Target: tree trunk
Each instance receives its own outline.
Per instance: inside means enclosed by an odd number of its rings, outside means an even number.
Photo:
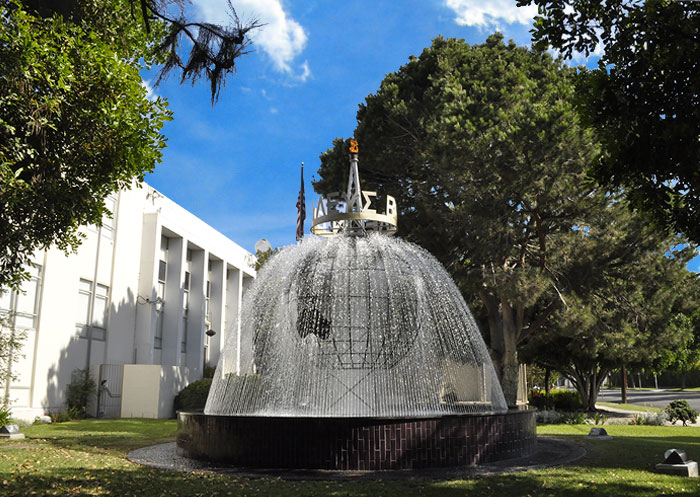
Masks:
[[[506,401],[509,407],[515,407],[517,404],[519,380],[519,363],[517,353],[517,338],[521,329],[518,325],[518,320],[512,307],[502,299],[499,307],[501,319],[500,318],[501,329],[496,332],[500,332],[502,349],[498,351],[499,361],[496,367]]]
[[[607,376],[609,371],[605,368],[601,368],[597,373],[593,375],[593,379],[591,383],[591,387],[590,391],[589,402],[590,410],[595,412],[597,399],[602,384]]]
[[[548,366],[545,369],[545,375],[544,379],[545,387],[545,393],[548,399],[550,392],[550,386],[551,370]]]
[[[621,387],[621,400],[622,404],[626,404],[627,402],[627,377],[626,366],[623,365],[621,369],[622,384]]]
[[[487,310],[490,336],[490,351],[493,364],[497,374],[508,406],[513,407],[517,405],[517,400],[519,380],[519,363],[517,353],[517,339],[522,327],[522,321],[518,314],[509,303],[483,290],[479,295]]]

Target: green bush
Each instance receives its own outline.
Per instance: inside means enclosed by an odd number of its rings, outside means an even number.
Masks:
[[[5,425],[10,424],[11,415],[11,411],[9,407],[7,406],[0,406],[0,427]]]
[[[562,423],[574,425],[582,424],[586,423],[587,419],[587,415],[583,412],[570,412],[568,413],[563,413],[562,419]]]
[[[665,411],[668,415],[670,423],[675,423],[676,420],[681,420],[684,426],[688,422],[694,423],[699,414],[697,410],[693,409],[686,400],[673,400],[665,409]]]
[[[203,374],[203,378],[206,379],[212,379],[214,376],[216,369],[217,368],[209,366],[204,368]]]
[[[211,385],[213,379],[205,378],[204,379],[193,382],[183,389],[174,399],[174,407],[176,411],[184,410],[193,411],[200,411],[204,409]]]
[[[71,381],[67,388],[66,398],[68,407],[72,415],[71,419],[80,419],[86,417],[86,411],[89,400],[96,392],[96,384],[88,369],[77,369],[72,372]]]
[[[48,414],[50,418],[52,423],[59,423],[74,420],[83,419],[86,417],[84,409],[79,408],[74,406],[66,410],[53,411]]]
[[[552,390],[548,396],[542,390],[531,390],[529,397],[529,404],[533,407],[540,409],[554,409],[558,411],[573,411],[579,409],[583,406],[580,395],[577,391],[561,390]]]

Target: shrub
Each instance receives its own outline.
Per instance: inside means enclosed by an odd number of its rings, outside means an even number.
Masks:
[[[66,410],[53,411],[48,414],[50,418],[52,423],[59,423],[73,420],[78,419],[85,419],[85,411],[77,407],[72,407]]]
[[[698,415],[698,411],[692,408],[686,400],[681,399],[673,401],[664,410],[667,414],[671,423],[675,423],[676,420],[682,421],[684,427],[688,421],[694,423]]]
[[[86,410],[91,396],[95,394],[96,390],[96,384],[88,369],[77,369],[72,372],[71,378],[71,382],[68,386],[66,395],[68,408],[75,416],[70,419],[80,419],[86,417]]]
[[[552,390],[548,396],[542,391],[534,390],[530,392],[529,399],[530,405],[539,409],[553,409],[563,411],[573,411],[579,409],[583,406],[580,395],[577,391],[561,390]]]
[[[562,418],[562,422],[568,424],[574,425],[583,424],[587,421],[587,417],[586,413],[582,412],[571,412],[569,413],[563,413]]]
[[[563,414],[553,410],[538,410],[536,413],[536,420],[538,424],[558,424],[562,422]]]
[[[193,382],[183,389],[174,399],[174,407],[176,411],[183,410],[187,410],[200,411],[204,409],[211,385],[212,381],[209,377]]]
[[[4,406],[0,406],[0,427],[6,425],[10,424],[11,415],[11,411],[9,407],[10,406],[6,406],[2,405]]]
[[[605,424],[607,420],[607,416],[601,413],[597,412],[595,412],[593,416],[593,421],[595,425],[603,425]]]
[[[203,378],[206,379],[213,379],[216,369],[217,368],[209,366],[204,368],[203,374]]]
[[[630,422],[630,424],[642,425],[663,426],[668,419],[667,413],[663,411],[657,412],[651,412],[647,411],[633,415],[633,418]]]

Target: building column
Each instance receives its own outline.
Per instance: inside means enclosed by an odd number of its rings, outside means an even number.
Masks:
[[[203,349],[205,326],[205,311],[206,285],[208,277],[208,263],[209,255],[207,250],[193,250],[192,254],[190,284],[190,296],[187,323],[187,344],[185,365],[190,369],[191,378],[201,378],[203,370]]]
[[[162,227],[157,213],[143,214],[141,253],[138,290],[136,301],[137,305],[134,336],[134,345],[135,351],[134,358],[135,364],[153,364],[154,360],[153,345],[157,320],[156,307],[159,259]]]
[[[226,276],[225,272],[226,264],[222,261],[213,260],[211,263],[212,267],[210,275],[210,300],[209,309],[211,324],[211,329],[217,333],[208,340],[208,348],[209,362],[205,366],[217,366],[225,341],[226,328],[225,316],[225,304]]]
[[[169,237],[168,244],[168,255],[166,275],[166,284],[165,297],[163,305],[163,335],[162,339],[161,364],[180,366],[180,352],[183,329],[183,310],[184,284],[187,250],[187,240],[179,237]]]
[[[226,305],[225,326],[226,334],[222,335],[223,344],[229,343],[229,350],[231,350],[230,344],[235,344],[235,359],[228,355],[224,358],[229,362],[225,364],[224,373],[232,372],[238,374],[242,374],[241,367],[241,329],[240,320],[242,285],[242,272],[237,268],[231,266],[227,266],[226,273]]]

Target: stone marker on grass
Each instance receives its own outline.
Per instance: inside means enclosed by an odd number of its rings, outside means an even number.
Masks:
[[[13,440],[20,439],[24,439],[25,435],[20,432],[18,425],[5,425],[0,428],[0,439],[3,438]]]
[[[665,459],[663,463],[659,463],[655,465],[656,470],[662,473],[681,476],[694,477],[698,477],[698,463],[689,459],[685,451],[681,449],[669,449],[664,454]]]
[[[593,427],[595,428],[591,428],[589,434],[585,436],[587,438],[599,440],[612,440],[613,438],[612,436],[608,435],[607,431],[603,428]]]

